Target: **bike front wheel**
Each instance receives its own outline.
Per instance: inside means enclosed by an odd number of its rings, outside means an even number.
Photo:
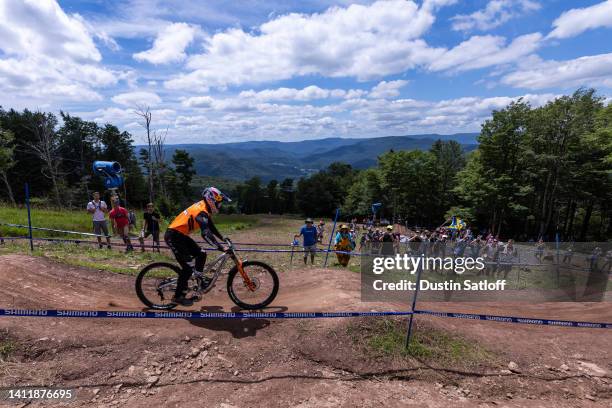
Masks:
[[[227,282],[227,291],[230,298],[235,304],[243,309],[252,310],[260,309],[269,305],[275,298],[278,292],[279,286],[279,280],[277,275],[272,267],[262,262],[256,261],[245,261],[242,265],[244,271],[253,285],[250,287],[246,284],[242,276],[239,272],[237,265],[230,270]]]
[[[176,289],[178,275],[181,270],[179,266],[173,264],[162,262],[155,262],[142,269],[136,279],[135,287],[137,295],[143,304],[150,308],[155,309],[167,310],[172,309],[177,306],[172,300],[174,294]]]

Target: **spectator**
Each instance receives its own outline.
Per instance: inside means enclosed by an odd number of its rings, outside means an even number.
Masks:
[[[100,192],[93,192],[93,200],[87,204],[87,209],[88,213],[92,214],[93,228],[94,232],[97,236],[97,240],[99,245],[99,249],[103,247],[101,237],[102,232],[106,238],[107,244],[107,248],[111,250],[111,245],[109,232],[107,223],[105,215],[108,211],[107,205],[104,201],[100,200]]]
[[[537,241],[536,245],[535,256],[537,259],[539,263],[542,263],[543,254],[544,254],[545,245],[542,238],[541,238]]]
[[[573,245],[574,244],[570,243],[564,252],[564,257],[562,262],[571,264],[574,252]]]
[[[481,248],[482,247],[481,236],[478,236],[477,238],[470,242],[469,246],[471,251],[471,257],[474,259],[478,258],[480,254]]]
[[[607,271],[609,274],[612,269],[612,249],[611,249],[607,251],[605,257],[605,262],[601,269],[602,271],[606,271],[606,267],[607,267]]]
[[[366,246],[367,238],[368,240],[368,235],[367,233],[363,233],[360,239],[359,252],[362,253],[363,253],[364,249],[362,249]]]
[[[140,235],[139,239],[141,247],[141,251],[144,252],[145,251],[144,240],[151,234],[153,241],[153,252],[156,248],[158,253],[160,251],[160,244],[159,240],[160,228],[159,223],[160,219],[160,215],[154,208],[154,203],[148,203],[145,211],[143,215],[143,226]]]
[[[335,240],[335,244],[334,248],[336,251],[351,252],[355,248],[355,244],[349,231],[349,227],[346,225],[342,225],[336,235]],[[350,259],[350,255],[345,253],[336,253],[338,260],[339,264],[345,267],[347,266]]]
[[[382,248],[381,255],[388,256],[392,256],[395,254],[394,249],[394,239],[392,234],[393,226],[389,225],[386,228],[386,230],[382,236],[381,240],[382,244]]]
[[[126,252],[133,251],[133,247],[129,235],[129,216],[128,212],[125,208],[121,206],[118,197],[113,201],[113,209],[109,212],[109,217],[112,221],[113,228],[113,232],[118,234],[123,240],[126,245]]]
[[[315,265],[314,264],[314,260],[317,249],[317,243],[318,233],[317,228],[313,226],[313,221],[310,217],[305,220],[305,225],[301,228],[300,233],[294,236],[294,238],[303,237],[304,259],[304,263],[306,266],[307,262],[308,254],[310,254],[311,260],[311,264]]]
[[[317,229],[317,241],[320,243],[322,243],[324,238],[325,222],[321,219],[316,229]]]
[[[514,241],[510,238],[507,243],[501,251],[500,258],[501,263],[500,268],[500,272],[503,272],[503,278],[506,279],[508,275],[512,268],[512,265],[519,254],[514,246]]]
[[[602,251],[600,247],[596,247],[593,251],[591,255],[589,257],[590,265],[589,267],[592,271],[597,269],[599,259],[602,254]]]
[[[137,222],[136,215],[134,211],[133,210],[129,210],[128,215],[129,224],[129,228],[130,232],[134,229],[136,228]]]

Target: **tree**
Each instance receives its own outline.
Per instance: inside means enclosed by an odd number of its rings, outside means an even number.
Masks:
[[[61,170],[62,162],[59,139],[54,129],[57,124],[57,120],[55,116],[49,113],[37,112],[30,114],[28,127],[35,137],[34,141],[28,144],[29,148],[44,164],[41,170],[42,174],[51,181],[55,202],[58,207],[62,207],[61,189],[60,185],[62,178]]]
[[[266,208],[269,213],[274,213],[274,214],[278,213],[279,209],[279,191],[278,187],[279,187],[278,181],[273,179],[274,180],[270,180],[266,188],[266,201],[267,203]]]
[[[439,185],[439,176],[437,172],[435,156],[429,152],[415,150],[413,151],[399,151],[389,152],[379,157],[379,166],[382,185],[382,193],[383,211],[391,207],[397,215],[403,215],[408,222],[421,225],[438,224],[443,217],[443,213],[435,204],[438,199]]]
[[[436,170],[439,176],[439,184],[437,187],[439,200],[435,203],[441,212],[447,210],[455,202],[454,189],[456,182],[457,173],[465,166],[465,160],[463,148],[458,142],[452,140],[448,141],[436,140],[429,151],[434,155]]]
[[[286,178],[280,183],[279,194],[279,198],[280,202],[279,213],[282,214],[295,211],[295,195],[294,180],[291,178]]]
[[[149,106],[143,106],[136,109],[135,110],[136,115],[140,117],[142,121],[141,125],[145,128],[148,151],[147,157],[148,161],[146,164],[148,169],[149,198],[149,202],[154,202],[154,198],[153,179],[154,175],[153,170],[152,156],[153,140],[151,136],[151,128],[152,116]]]
[[[238,190],[242,211],[248,214],[253,214],[261,212],[263,208],[262,204],[263,200],[263,192],[261,186],[261,179],[258,177],[253,177],[245,182]]]
[[[195,161],[193,157],[191,157],[187,151],[178,149],[173,153],[172,162],[174,166],[174,170],[178,177],[178,183],[182,191],[182,195],[180,199],[183,200],[190,197],[192,194],[191,182],[196,173],[194,165]]]
[[[101,145],[99,136],[100,128],[95,122],[91,122],[85,121],[78,117],[61,112],[61,115],[63,124],[57,132],[60,146],[59,151],[63,161],[62,173],[63,173],[67,184],[76,186],[81,195],[80,199],[87,199],[89,196],[89,186],[91,178],[91,170],[93,162],[100,155],[101,149]]]
[[[520,99],[501,110],[492,112],[492,118],[484,123],[478,140],[479,144],[478,153],[472,156],[467,171],[459,174],[458,179],[458,184],[455,190],[467,203],[471,207],[485,215],[481,221],[485,222],[492,233],[499,234],[505,221],[512,216],[527,216],[526,212],[527,208],[523,204],[523,199],[530,191],[529,184],[522,174],[525,169],[525,160],[529,155],[529,150],[525,143],[528,123],[530,119],[530,106]]]
[[[305,215],[318,216],[328,216],[334,213],[335,210],[341,206],[345,199],[349,187],[352,183],[355,175],[354,171],[350,165],[336,162],[331,164],[328,168],[317,173],[308,178],[303,178],[298,182],[296,196],[296,200],[298,207]]]
[[[380,202],[384,196],[382,188],[382,182],[380,170],[373,168],[360,171],[356,177],[354,182],[349,188],[347,194],[346,199],[342,208],[342,213],[362,217],[370,215],[371,211],[371,205],[376,202]]]
[[[14,154],[14,136],[12,132],[0,128],[0,174],[7,190],[8,198],[14,206],[16,202],[8,177],[9,170],[15,165]]]

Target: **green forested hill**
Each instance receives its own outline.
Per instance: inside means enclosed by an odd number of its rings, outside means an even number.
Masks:
[[[370,167],[376,164],[379,155],[392,150],[428,150],[435,140],[456,140],[464,145],[466,151],[474,149],[477,134],[434,135],[398,136],[371,138],[332,138],[294,142],[259,141],[219,144],[197,144],[171,145],[167,147],[170,153],[176,149],[185,149],[194,157],[197,174],[203,176],[222,177],[228,179],[243,180],[257,175],[265,180],[276,178],[297,178],[311,174],[326,167],[332,162],[341,161],[361,169]]]

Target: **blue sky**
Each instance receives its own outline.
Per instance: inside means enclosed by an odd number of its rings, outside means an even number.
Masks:
[[[333,136],[360,137],[478,131],[493,109],[499,109],[521,96],[535,107],[581,86],[594,87],[609,101],[612,93],[612,1],[523,0],[394,0],[374,2],[324,1],[202,1],[0,0],[0,105],[6,108],[64,111],[102,123],[111,122],[132,133],[139,143],[144,132],[134,109],[150,106],[154,128],[167,133],[167,143],[202,143],[255,140],[301,140]]]

